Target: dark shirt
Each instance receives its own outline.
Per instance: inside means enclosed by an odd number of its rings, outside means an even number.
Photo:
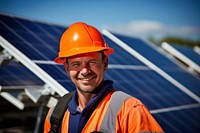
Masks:
[[[105,98],[107,94],[114,90],[112,85],[113,83],[112,81],[106,80],[97,88],[96,88],[98,92],[97,93],[88,103],[85,107],[81,113],[80,109],[78,107],[77,102],[78,96],[76,90],[73,96],[72,95],[72,100],[69,102],[68,107],[70,113],[69,124],[69,130],[68,128],[69,133],[81,133],[82,130],[93,112],[101,101]]]

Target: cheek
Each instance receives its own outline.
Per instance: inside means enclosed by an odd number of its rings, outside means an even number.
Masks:
[[[76,78],[77,76],[77,72],[73,71],[69,71],[68,74],[70,77],[71,78]]]
[[[94,70],[94,71],[97,75],[102,76],[103,76],[106,70],[104,67],[100,67]]]

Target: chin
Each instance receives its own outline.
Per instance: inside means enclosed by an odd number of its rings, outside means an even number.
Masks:
[[[91,86],[80,86],[78,89],[82,92],[89,93],[94,91],[95,89],[95,87]]]

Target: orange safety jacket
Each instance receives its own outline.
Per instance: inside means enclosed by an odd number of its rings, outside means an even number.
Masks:
[[[156,133],[160,133],[164,132],[162,129],[141,101],[123,92],[119,91],[114,91],[116,92],[110,92],[100,103],[94,111],[90,117],[82,131],[82,133],[90,133],[96,131],[97,131],[105,133],[143,133],[141,132],[148,133],[152,132]],[[62,128],[61,133],[68,133],[68,129],[70,112],[67,110],[63,118],[62,123]],[[50,118],[52,110],[51,108],[49,112],[47,115],[45,122],[44,129],[44,133],[48,133],[49,132],[51,127],[50,122]]]

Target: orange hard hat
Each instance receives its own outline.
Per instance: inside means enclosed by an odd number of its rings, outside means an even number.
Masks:
[[[94,27],[82,22],[79,22],[72,24],[63,34],[60,41],[60,50],[58,54],[58,56],[55,60],[56,63],[62,63],[66,62],[66,58],[64,57],[69,57],[74,55],[86,53],[99,51],[104,50],[104,54],[107,55],[108,55],[114,52],[114,50],[107,45],[102,36],[100,32]]]

